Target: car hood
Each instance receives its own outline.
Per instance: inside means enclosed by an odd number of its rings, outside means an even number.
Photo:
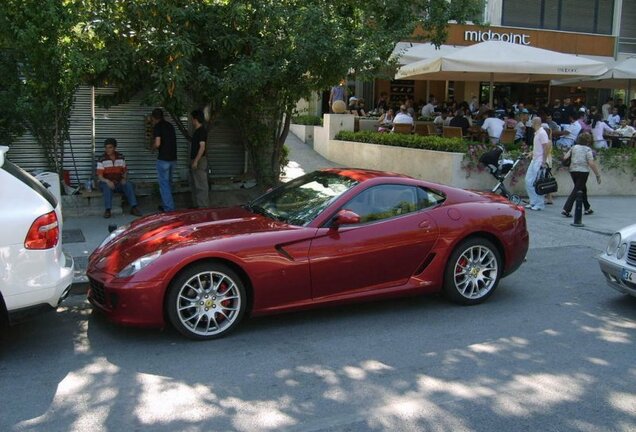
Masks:
[[[636,236],[636,224],[635,224],[624,227],[617,231],[621,233],[621,236],[623,240],[629,239],[630,240],[634,239]]]
[[[138,258],[160,250],[164,254],[176,248],[181,248],[195,245],[210,241],[262,232],[280,231],[293,228],[289,225],[253,213],[241,207],[181,211],[162,213],[141,218],[132,223],[130,227],[102,247],[96,250],[90,257],[90,264],[110,273],[115,273]]]

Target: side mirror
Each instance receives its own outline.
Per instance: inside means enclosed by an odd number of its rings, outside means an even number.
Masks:
[[[360,216],[354,212],[346,209],[341,209],[335,216],[333,220],[332,226],[336,228],[343,225],[347,225],[356,224],[360,223]]]

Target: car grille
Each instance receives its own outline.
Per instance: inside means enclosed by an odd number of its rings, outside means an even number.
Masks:
[[[101,305],[106,305],[104,286],[103,284],[89,277],[90,286],[91,290],[91,298]]]
[[[627,257],[626,259],[629,264],[636,266],[636,244],[635,242],[631,242],[628,250]]]

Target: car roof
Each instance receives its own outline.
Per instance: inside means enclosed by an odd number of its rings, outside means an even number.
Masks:
[[[326,168],[319,171],[328,172],[350,178],[359,182],[364,182],[364,181],[382,177],[383,178],[396,178],[411,179],[413,178],[402,174],[384,171],[355,168]]]

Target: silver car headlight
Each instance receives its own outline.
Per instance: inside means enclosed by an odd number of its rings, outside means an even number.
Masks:
[[[617,232],[618,233],[614,233],[610,239],[608,244],[606,250],[607,255],[612,255],[615,253],[621,242],[621,234]]]
[[[99,247],[100,248],[101,248],[128,229],[130,226],[130,224],[126,224],[124,225],[119,227],[110,233],[102,242]]]
[[[128,277],[133,275],[143,268],[147,266],[156,260],[162,254],[161,250],[157,251],[139,258],[131,263],[123,269],[117,274],[117,277],[122,278]]]
[[[617,260],[618,259],[622,259],[625,255],[627,251],[627,243],[622,243],[619,247],[616,253]]]

